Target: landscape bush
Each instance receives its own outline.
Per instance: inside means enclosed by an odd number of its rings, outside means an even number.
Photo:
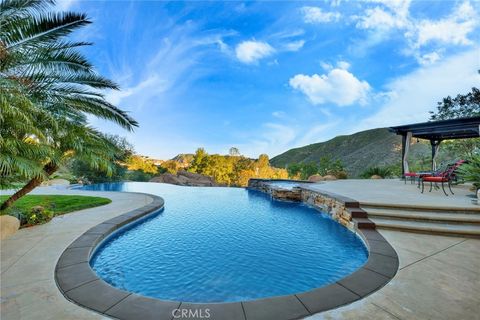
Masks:
[[[322,175],[320,176],[332,175],[339,179],[345,179],[348,177],[348,173],[340,160],[333,160],[329,157],[324,157],[320,158],[318,165],[314,162],[302,163],[292,163],[287,166],[287,171],[290,179],[296,179],[307,180],[311,176],[317,174]]]
[[[361,175],[362,178],[369,179],[373,176],[379,176],[383,178],[388,178],[392,176],[392,172],[390,168],[388,167],[384,167],[374,166],[376,167],[371,167],[365,170]]]
[[[51,220],[54,216],[54,211],[45,208],[41,206],[34,206],[29,211],[27,216],[26,217],[26,224],[29,225],[43,224]]]
[[[477,188],[475,189],[480,189],[480,155],[474,155],[469,159],[468,163],[466,163],[462,165],[458,168],[458,175],[466,181],[473,182],[473,185]]]

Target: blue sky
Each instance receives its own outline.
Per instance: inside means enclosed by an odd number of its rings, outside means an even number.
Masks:
[[[210,153],[225,153],[234,145],[246,156],[257,157],[261,152],[274,156],[291,148],[327,140],[341,134],[348,134],[362,130],[428,120],[428,114],[444,96],[468,92],[472,86],[480,86],[480,77],[476,70],[480,69],[480,3],[471,1],[419,1],[397,0],[388,1],[238,2],[84,1],[80,0],[65,0],[58,3],[59,10],[85,11],[94,23],[76,34],[75,38],[95,42],[94,46],[85,51],[101,73],[121,84],[122,91],[106,93],[110,101],[129,111],[141,124],[133,134],[97,119],[92,119],[92,124],[106,131],[126,136],[138,153],[157,158],[165,159],[203,147]]]

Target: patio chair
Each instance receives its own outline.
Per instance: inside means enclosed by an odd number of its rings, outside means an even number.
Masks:
[[[410,178],[411,184],[414,184],[415,182],[416,177],[418,177],[418,174],[415,172],[407,172],[409,173],[405,173],[404,172],[403,177],[406,185],[407,181],[407,179]]]
[[[421,189],[421,193],[425,192],[424,191],[424,186],[425,182],[430,182],[430,188],[429,192],[432,192],[433,184],[437,185],[437,183],[441,183],[442,190],[447,197],[448,195],[444,189],[445,182],[453,196],[454,193],[451,188],[451,184],[456,178],[456,170],[466,161],[462,160],[459,160],[452,165],[448,165],[446,169],[443,171],[438,172],[431,175],[424,176],[420,178],[422,187]]]

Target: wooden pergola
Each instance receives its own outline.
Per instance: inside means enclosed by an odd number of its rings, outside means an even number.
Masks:
[[[463,118],[448,120],[434,121],[398,126],[389,128],[390,131],[402,136],[402,174],[409,172],[408,163],[407,159],[410,145],[411,138],[425,139],[430,141],[432,149],[432,171],[436,170],[436,158],[440,144],[444,140],[458,139],[475,138],[480,137],[480,116],[477,117]]]

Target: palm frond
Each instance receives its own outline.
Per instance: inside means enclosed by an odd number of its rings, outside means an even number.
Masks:
[[[46,43],[57,41],[71,33],[78,28],[91,23],[87,18],[86,14],[81,14],[70,12],[50,12],[48,13],[42,13],[38,15],[29,16],[25,18],[8,21],[2,27],[3,31],[0,33],[3,41],[7,49],[16,49],[19,47],[38,47]]]

